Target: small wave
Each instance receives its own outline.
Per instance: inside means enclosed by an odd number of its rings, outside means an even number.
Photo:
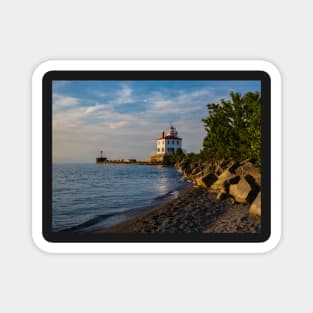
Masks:
[[[175,198],[176,199],[179,195],[179,191],[177,190],[172,193],[174,199]]]
[[[64,229],[58,232],[78,231],[83,229],[94,225],[97,224],[105,219],[106,219],[115,215],[117,214],[111,213],[110,214],[106,214],[98,215],[93,218],[86,221],[78,225]]]
[[[178,188],[171,190],[165,194],[158,196],[153,199],[155,201],[160,201],[168,199],[176,199],[179,195],[179,194],[183,189],[187,187],[186,185],[185,185]]]
[[[155,197],[154,200],[156,201],[164,199],[169,198],[176,192],[178,193],[178,190],[172,190],[166,193],[166,194]]]

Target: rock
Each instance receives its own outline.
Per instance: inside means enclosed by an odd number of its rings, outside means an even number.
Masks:
[[[227,166],[229,163],[230,162],[225,160],[221,160],[217,162],[213,165],[216,175],[220,176],[218,175],[220,175],[224,172],[227,167]]]
[[[198,165],[192,170],[191,175],[192,176],[194,176],[202,172],[203,168],[203,167],[202,165]]]
[[[192,161],[189,165],[189,170],[191,174],[192,172],[192,171],[196,169],[198,166],[198,164],[193,162]]]
[[[240,176],[236,175],[231,176],[228,180],[229,184],[237,184],[239,182],[240,178]]]
[[[246,174],[245,179],[249,184],[251,188],[251,191],[248,196],[247,201],[250,203],[252,203],[257,196],[260,190],[260,186],[256,181],[251,175],[247,175]]]
[[[217,195],[216,198],[218,200],[222,200],[226,198],[227,197],[227,193],[221,190]]]
[[[221,161],[216,165],[216,169],[215,172],[218,176],[218,180],[212,186],[213,189],[218,190],[224,190],[228,193],[228,185],[230,184],[229,180],[238,176],[235,172],[238,167],[239,167],[240,163],[238,162],[233,161],[229,162],[225,161]],[[235,178],[238,180],[234,183],[238,183],[239,178]]]
[[[231,205],[235,204],[237,202],[232,198],[230,197],[228,200]]]
[[[224,180],[224,179],[229,177],[233,175],[227,168],[223,173],[218,176],[218,179]]]
[[[228,167],[228,170],[229,172],[234,174],[239,166],[240,166],[240,163],[236,161],[233,161],[233,163],[232,161]]]
[[[254,162],[254,158],[250,158],[252,157],[248,158],[240,162],[240,166],[241,166],[249,162],[252,163]]]
[[[236,201],[240,203],[246,203],[248,202],[247,199],[252,189],[249,183],[243,178],[242,177],[238,183],[239,184],[234,184],[230,185],[229,190],[229,194],[233,196]]]
[[[208,188],[217,180],[217,176],[215,174],[211,173],[208,174],[204,176],[197,177],[195,180],[196,180],[197,185],[202,186],[206,188]]]
[[[189,161],[188,159],[184,159],[178,164],[178,168],[179,168],[184,172],[189,166]]]
[[[245,178],[241,177],[238,183],[236,184],[230,184],[229,189],[229,194],[233,196],[236,201],[240,203],[252,203],[260,190],[260,188],[255,182],[252,176],[247,175]]]
[[[259,216],[260,218],[261,214],[261,192],[259,192],[257,196],[251,205],[249,209],[249,214],[255,216]]]
[[[217,180],[212,184],[211,188],[214,190],[221,190],[227,192],[228,187],[227,184],[228,179],[233,175],[227,170],[222,173],[222,174],[218,176]]]
[[[201,178],[207,175],[209,173],[206,173],[203,169],[202,171],[198,172],[191,177],[193,182],[196,184],[197,184],[197,179]]]
[[[240,163],[242,164],[235,170],[235,172],[236,174],[242,176],[246,176],[248,175],[253,177],[255,181],[258,186],[261,186],[261,174],[259,170],[250,162],[250,159],[247,160]]]
[[[239,182],[240,178],[238,175],[233,174],[227,169],[220,175],[219,175],[217,180],[211,187],[212,189],[217,190],[221,190],[227,193],[229,190],[229,185],[232,184],[236,184]]]

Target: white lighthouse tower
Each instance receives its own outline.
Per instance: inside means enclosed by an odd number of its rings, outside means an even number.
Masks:
[[[182,148],[182,138],[178,137],[178,133],[176,129],[176,128],[171,125],[166,134],[163,130],[162,135],[163,136],[158,139],[157,138],[156,149],[156,155],[163,156],[173,154],[177,151],[178,148]]]

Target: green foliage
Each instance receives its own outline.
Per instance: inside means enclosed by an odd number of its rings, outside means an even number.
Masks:
[[[209,112],[208,117],[202,120],[207,134],[203,143],[203,149],[201,152],[203,157],[221,159],[226,159],[241,160],[250,157],[254,158],[257,166],[261,166],[261,105],[259,92],[249,92],[243,96],[238,93],[230,92],[231,100],[225,100],[223,98],[219,104],[212,103],[207,105]]]
[[[200,157],[199,154],[197,154],[192,152],[187,154],[187,158],[192,161],[195,162],[199,161]]]
[[[178,162],[182,160],[185,156],[185,154],[181,148],[178,148],[175,153],[174,156],[175,163],[176,162]]]
[[[169,157],[164,160],[164,163],[167,165],[174,165],[176,163],[181,161],[185,156],[185,154],[181,148],[178,148],[175,152],[175,153],[170,155]]]

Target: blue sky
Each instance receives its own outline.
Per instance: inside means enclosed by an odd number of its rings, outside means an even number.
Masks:
[[[148,159],[155,148],[155,141],[169,126],[170,121],[177,128],[179,136],[183,138],[183,148],[188,152],[199,152],[205,133],[201,119],[208,115],[206,103],[219,102],[222,98],[227,99],[231,90],[243,94],[249,91],[260,91],[260,81],[254,81],[53,81],[53,162],[57,163],[70,162],[94,162],[96,156],[101,149],[109,159],[134,158],[141,160]]]

